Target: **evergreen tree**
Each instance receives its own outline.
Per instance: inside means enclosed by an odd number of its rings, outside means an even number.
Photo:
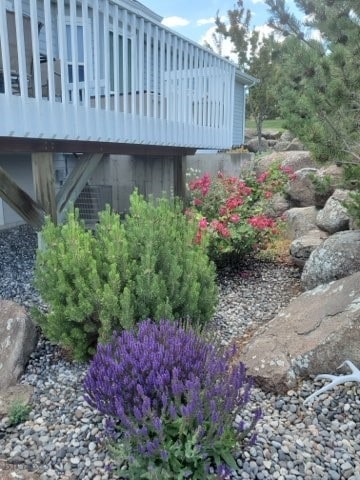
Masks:
[[[265,0],[272,13],[269,24],[279,31],[286,37],[282,54],[281,110],[289,128],[294,131],[319,160],[324,161],[331,159],[342,162],[358,163],[360,159],[360,141],[359,137],[360,107],[360,3],[352,0],[295,0],[296,6],[305,13],[305,19],[302,23],[289,11],[285,0]],[[313,38],[316,31],[317,39]]]

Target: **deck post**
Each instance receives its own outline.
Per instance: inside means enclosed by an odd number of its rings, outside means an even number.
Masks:
[[[181,198],[184,202],[186,195],[186,156],[177,156],[173,158],[173,176],[174,196]]]
[[[42,207],[51,218],[54,223],[57,223],[57,219],[55,195],[55,183],[53,161],[54,154],[50,152],[37,152],[32,154],[32,163],[33,179],[35,199]]]
[[[59,191],[56,196],[57,213],[60,224],[64,219],[70,203],[75,201],[85,186],[90,177],[100,163],[104,156],[102,153],[92,153],[94,154],[84,155],[79,159],[77,164],[66,179],[64,184]]]
[[[33,200],[25,191],[21,189],[11,177],[6,173],[4,169],[0,167],[0,197],[4,199],[8,204],[12,208],[28,223],[36,230],[41,230],[44,221],[45,213],[41,205]]]

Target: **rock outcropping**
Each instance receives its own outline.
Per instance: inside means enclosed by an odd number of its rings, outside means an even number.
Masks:
[[[299,379],[320,373],[332,372],[347,359],[351,359],[354,364],[360,365],[360,271],[343,279],[323,285],[304,293],[297,297],[273,319],[261,328],[240,351],[240,360],[247,365],[249,373],[263,389],[283,393],[289,389],[295,387]]]

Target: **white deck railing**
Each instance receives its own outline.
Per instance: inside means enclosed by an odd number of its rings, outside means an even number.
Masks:
[[[0,11],[0,136],[97,141],[204,148],[226,148],[231,146],[232,134],[235,65],[176,34],[163,26],[146,12],[124,0],[0,0]]]

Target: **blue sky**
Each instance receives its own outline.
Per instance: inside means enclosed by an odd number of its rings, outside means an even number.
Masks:
[[[204,38],[211,38],[211,33],[210,29],[214,27],[214,17],[219,9],[220,15],[226,16],[226,11],[234,7],[235,0],[139,0],[146,6],[161,16],[165,18],[164,23],[172,29],[193,40],[199,43],[203,43]],[[267,5],[265,5],[264,0],[245,0],[245,7],[252,11],[252,21],[254,25],[261,29],[266,31],[265,27],[269,14]],[[293,0],[288,0],[289,7],[293,7]]]

